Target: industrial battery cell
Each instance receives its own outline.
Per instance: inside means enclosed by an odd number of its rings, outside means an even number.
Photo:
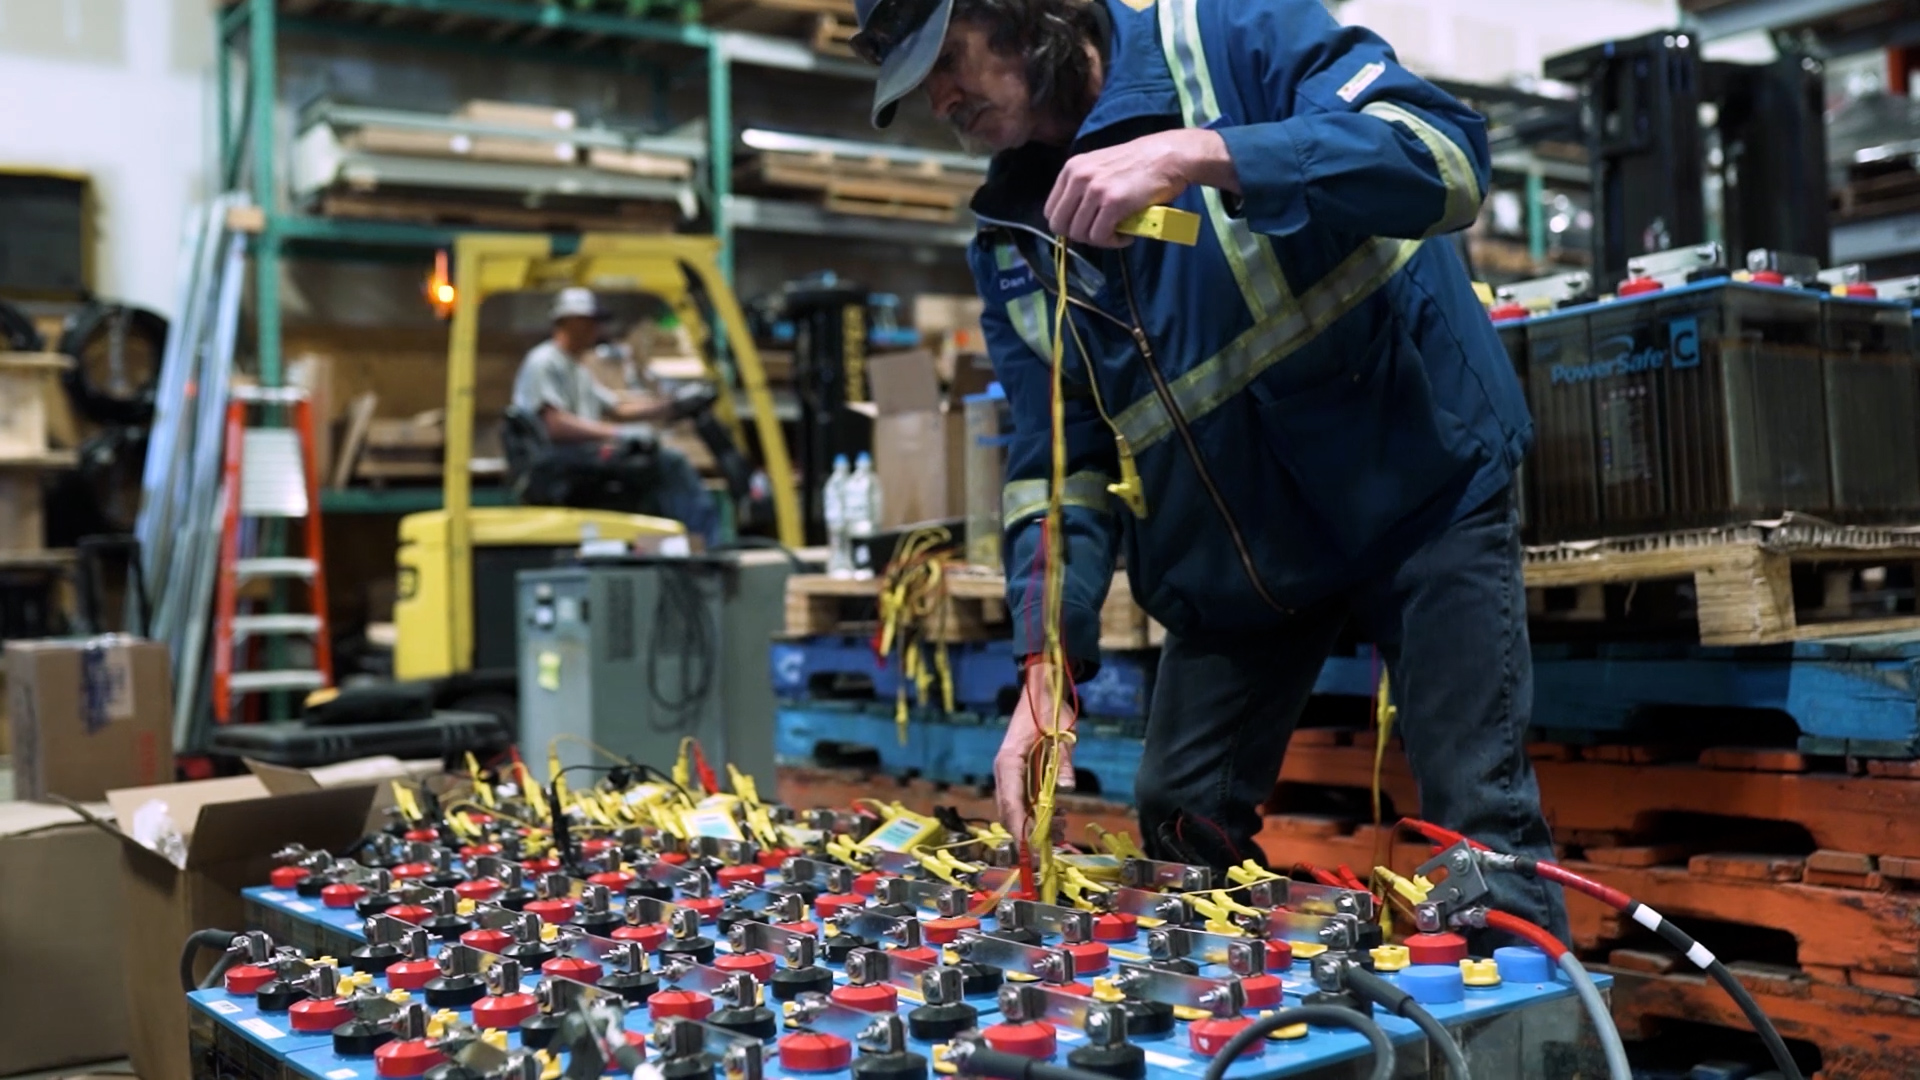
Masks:
[[[1591,535],[1600,528],[1600,501],[1592,382],[1583,376],[1591,368],[1590,305],[1528,320],[1525,326],[1527,390],[1535,428],[1535,444],[1529,462],[1534,531],[1544,541]]]
[[[1716,281],[1578,307],[1530,320],[1527,328],[1529,397],[1536,423],[1535,498],[1540,539],[1556,540],[1737,523],[1793,510],[1823,514],[1831,509],[1820,296],[1799,290]]]
[[[1727,283],[1654,294],[1655,325],[1664,336],[1667,353],[1665,422],[1670,489],[1665,527],[1726,524],[1793,511],[1824,513],[1832,507],[1821,357],[1821,300],[1817,294],[1783,287]]]
[[[1523,394],[1527,392],[1527,319],[1513,319],[1496,323],[1496,330],[1521,385]],[[1524,535],[1529,530],[1536,515],[1531,509],[1528,470],[1529,466],[1523,463],[1516,471],[1514,483],[1520,526]]]
[[[1834,516],[1845,521],[1873,522],[1906,518],[1920,509],[1920,383],[1916,382],[1911,308],[1907,304],[1848,297],[1832,297],[1825,300],[1822,349]]]

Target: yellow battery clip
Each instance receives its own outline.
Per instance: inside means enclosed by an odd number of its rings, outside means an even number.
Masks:
[[[1192,246],[1198,243],[1201,219],[1197,214],[1167,206],[1153,206],[1123,220],[1115,229],[1119,234],[1168,242],[1184,246]]]

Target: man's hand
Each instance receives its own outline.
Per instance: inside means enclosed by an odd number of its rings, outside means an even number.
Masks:
[[[1075,242],[1114,248],[1130,245],[1132,238],[1117,235],[1114,230],[1123,220],[1152,206],[1169,203],[1194,183],[1234,191],[1239,183],[1223,137],[1208,129],[1182,129],[1154,134],[1110,148],[1077,155],[1067,161],[1046,204],[1045,214],[1053,232]]]
[[[1006,735],[994,761],[995,795],[1000,819],[1018,841],[1026,842],[1031,825],[1032,790],[1040,781],[1042,736],[1055,721],[1050,705],[1051,665],[1035,662],[1026,668],[1023,691],[1012,715]],[[1058,790],[1071,791],[1074,786],[1071,741],[1062,740]],[[1061,731],[1072,732],[1078,720],[1070,700],[1060,707],[1058,722]]]

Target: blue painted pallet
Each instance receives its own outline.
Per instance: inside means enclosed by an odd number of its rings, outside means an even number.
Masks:
[[[866,747],[878,752],[881,770],[891,775],[924,777],[939,782],[959,784],[986,783],[991,776],[992,761],[1006,728],[1003,720],[982,721],[978,716],[944,717],[922,710],[911,717],[903,735],[890,708],[839,703],[783,706],[776,711],[775,756],[785,764],[814,765],[822,742]],[[1081,791],[1131,803],[1134,781],[1143,752],[1138,728],[1122,729],[1090,719],[1082,722],[1074,750],[1074,767],[1082,779]]]
[[[1736,743],[1751,728],[1736,710],[1762,710],[1786,717],[1796,726],[1801,750],[1816,754],[1890,758],[1920,758],[1920,634],[1909,633],[1806,641],[1770,646],[1717,647],[1677,642],[1543,643],[1534,648],[1534,722],[1548,737],[1565,740],[1651,737],[1664,741],[1686,740],[1691,719],[1706,736],[1717,731]],[[1378,673],[1369,649],[1329,657],[1315,684],[1317,696],[1370,696]],[[939,756],[899,766],[934,776],[953,772]],[[874,745],[870,740],[824,734],[817,723],[809,731],[816,738]],[[1139,653],[1127,656],[1142,671],[1147,663]],[[806,752],[788,745],[782,753],[805,758]],[[1096,700],[1090,686],[1082,689],[1083,700]],[[893,770],[895,757],[883,751],[883,760]]]
[[[893,701],[902,680],[897,658],[876,659],[867,639],[848,636],[821,636],[793,641],[776,641],[770,649],[770,670],[776,694],[789,701],[809,698],[838,678],[870,680],[874,699]],[[995,714],[1018,693],[1018,671],[1009,640],[949,645],[947,654],[957,709]],[[1112,653],[1104,657],[1097,676],[1077,688],[1085,715],[1130,719],[1144,718],[1154,657],[1140,653]],[[919,704],[913,687],[909,685],[909,699]]]

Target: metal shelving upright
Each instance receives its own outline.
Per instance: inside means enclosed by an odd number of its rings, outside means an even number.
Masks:
[[[637,73],[654,60],[605,56],[608,49],[647,43],[704,55],[708,108],[705,192],[714,232],[723,244],[722,265],[731,272],[734,234],[732,187],[732,67],[736,63],[857,79],[873,78],[865,64],[818,55],[800,43],[753,34],[570,9],[554,3],[503,0],[307,0],[300,15],[282,15],[281,0],[235,0],[217,13],[217,122],[223,187],[240,187],[243,165],[263,217],[252,244],[259,373],[264,384],[277,385],[284,375],[280,345],[280,263],[290,247],[317,246],[432,248],[445,246],[458,230],[425,225],[323,218],[283,207],[278,173],[282,148],[275,136],[279,40],[282,32],[321,33],[512,55],[608,65]],[[471,40],[377,23],[371,27],[346,16],[371,14],[393,19],[432,17],[461,21],[468,30],[534,31],[567,37],[575,48],[547,44],[502,46],[498,41]],[[232,53],[245,34],[246,90],[236,103]],[[955,235],[929,232],[929,241],[952,243]]]

